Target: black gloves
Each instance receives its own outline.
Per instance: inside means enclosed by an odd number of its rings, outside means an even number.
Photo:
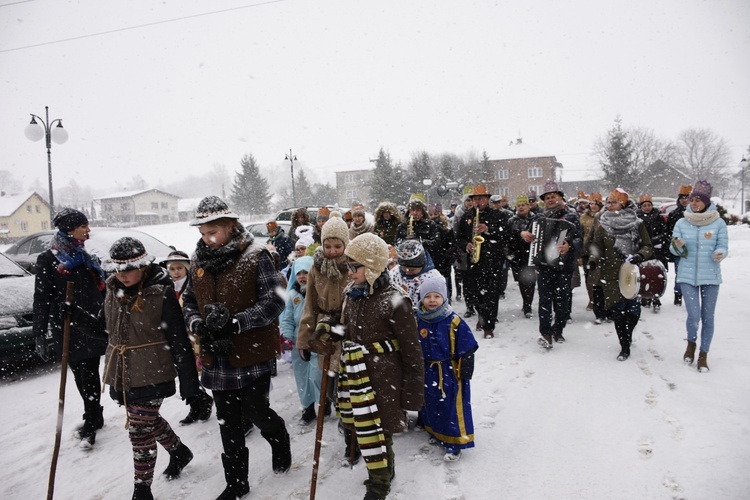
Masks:
[[[597,267],[597,262],[592,260],[590,260],[587,265],[589,270],[592,271],[596,269]]]
[[[475,358],[474,354],[470,354],[463,357],[461,362],[460,375],[461,380],[470,380],[473,375],[475,363]]]
[[[643,257],[639,254],[637,253],[632,255],[629,259],[630,263],[637,266],[643,262]]]
[[[300,349],[299,351],[299,355],[302,360],[308,363],[311,359],[311,351],[304,349]]]
[[[239,324],[235,316],[231,314],[225,304],[221,303],[215,303],[213,304],[206,304],[204,307],[205,321],[206,325],[213,333],[217,339],[229,339],[232,334],[239,333]]]
[[[39,336],[35,338],[35,349],[36,353],[41,360],[46,362],[54,358],[55,352],[51,342],[48,342],[44,336]]]
[[[315,332],[309,342],[310,350],[324,356],[333,354],[335,351],[335,347],[334,342],[341,340],[341,337],[335,333],[334,328],[336,324],[335,320],[330,317],[325,317],[320,320],[316,326]]]

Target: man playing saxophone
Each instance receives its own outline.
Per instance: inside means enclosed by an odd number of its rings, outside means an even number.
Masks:
[[[476,185],[470,196],[473,202],[474,209],[466,212],[459,223],[457,242],[458,249],[467,251],[469,258],[469,265],[465,279],[465,294],[469,302],[475,304],[478,316],[477,330],[483,330],[484,338],[493,338],[498,309],[498,302],[500,295],[500,273],[505,260],[510,236],[509,217],[502,211],[489,207],[489,194],[485,186]]]

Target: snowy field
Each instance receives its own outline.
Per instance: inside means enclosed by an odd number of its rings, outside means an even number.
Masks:
[[[518,288],[511,280],[505,301],[500,302],[500,319],[494,340],[481,339],[472,387],[476,447],[465,452],[459,462],[445,463],[441,449],[427,444],[427,434],[413,431],[395,437],[396,474],[389,500],[450,499],[750,499],[750,347],[747,285],[750,281],[750,228],[730,227],[730,256],[722,264],[725,282],[720,293],[713,346],[708,359],[711,372],[703,374],[683,364],[685,309],[671,305],[671,282],[660,314],[645,309],[635,332],[631,358],[624,363],[615,360],[619,347],[613,324],[593,325],[593,313],[585,311],[586,293],[581,287],[574,292],[573,322],[565,331],[567,342],[544,353],[537,344],[537,319],[523,319]],[[45,497],[54,439],[60,365],[0,381],[0,417],[3,433],[0,461],[0,499],[24,499]],[[103,395],[105,426],[98,434],[94,450],[81,451],[72,435],[83,410],[69,375],[64,424],[55,491],[57,499],[98,499],[129,498],[132,493],[132,462],[123,409]],[[257,430],[249,436],[251,499],[308,499],[315,427],[298,424],[301,413],[290,364],[280,363],[278,376],[273,380],[272,405],[286,420],[292,438],[293,466],[288,474],[276,477],[271,470],[270,449]],[[196,456],[176,481],[166,482],[161,475],[169,456],[160,447],[153,491],[158,499],[208,499],[216,497],[225,486],[220,458],[221,446],[215,414],[206,422],[180,428],[177,422],[188,412],[184,403],[174,396],[164,403],[163,414]],[[366,472],[362,463],[351,470],[338,466],[344,445],[333,417],[326,420],[317,492],[317,499],[362,499]],[[139,228],[180,249],[192,251],[199,232],[183,223]]]

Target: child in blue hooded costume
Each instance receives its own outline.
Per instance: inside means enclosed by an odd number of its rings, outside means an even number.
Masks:
[[[421,299],[417,307],[418,329],[425,365],[424,406],[419,412],[426,431],[431,435],[430,442],[444,446],[446,453],[444,458],[447,462],[459,460],[462,449],[474,447],[474,432],[471,408],[470,382],[474,367],[474,352],[478,349],[478,345],[468,324],[453,311],[447,300],[447,287],[442,275],[426,277],[422,282],[419,291]]]
[[[290,278],[287,287],[286,306],[280,317],[280,328],[283,336],[296,345],[298,331],[305,303],[307,276],[313,263],[313,257],[305,256],[296,259],[291,266]],[[300,422],[307,425],[316,419],[315,404],[320,398],[322,374],[317,361],[317,353],[307,353],[304,359],[298,348],[294,347],[292,351],[292,364],[299,398],[304,410]]]

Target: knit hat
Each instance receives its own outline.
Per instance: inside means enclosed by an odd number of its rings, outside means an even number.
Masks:
[[[620,202],[623,206],[627,205],[629,198],[628,194],[621,188],[617,188],[612,190],[608,196],[608,200],[612,201],[616,201]]]
[[[287,291],[291,291],[297,281],[296,276],[299,272],[304,271],[309,272],[312,266],[314,261],[313,257],[309,256],[304,256],[294,260],[291,266],[290,278],[287,284]]]
[[[474,186],[470,195],[470,199],[476,196],[490,196],[489,193],[484,185],[478,184]]]
[[[88,224],[88,220],[85,214],[72,208],[63,208],[53,217],[53,225],[65,233],[68,233],[83,225]]]
[[[646,202],[653,203],[652,196],[649,194],[643,194],[639,199],[638,203],[640,207],[640,205]]]
[[[446,302],[448,296],[446,282],[446,278],[439,274],[437,275],[427,273],[421,282],[419,288],[419,297],[421,302],[427,294],[432,292],[440,294]]]
[[[442,204],[439,202],[432,202],[434,203],[430,203],[428,212],[430,216],[438,215],[442,214]]]
[[[361,215],[359,216],[364,216],[365,214],[365,206],[360,203],[356,203],[352,205],[351,212],[352,216]]]
[[[528,196],[524,194],[521,194],[517,196],[515,203],[516,206],[523,204],[529,204],[529,200]]]
[[[154,258],[148,255],[142,242],[132,237],[123,237],[114,242],[109,251],[110,258],[105,261],[102,267],[107,271],[112,272],[123,272],[144,267],[153,262]]]
[[[578,191],[577,195],[579,203],[581,201],[590,201],[586,196],[585,192],[583,191]]]
[[[681,185],[679,189],[678,195],[678,199],[680,197],[687,197],[691,194],[692,186],[688,185]]]
[[[426,263],[426,257],[424,248],[418,240],[413,239],[411,240],[403,240],[396,248],[397,256],[399,265],[407,267],[423,267]]]
[[[388,246],[383,239],[372,233],[364,233],[356,237],[345,249],[345,255],[365,267],[365,279],[370,285],[370,293],[374,293],[373,284],[386,268],[388,261]]]
[[[543,201],[547,194],[554,193],[558,194],[562,197],[565,197],[563,192],[555,181],[548,181],[544,186],[543,192],[540,197]]]
[[[167,257],[158,264],[163,267],[167,267],[171,262],[178,262],[182,263],[187,267],[189,266],[190,260],[189,256],[184,252],[176,250],[170,253]]]
[[[710,206],[711,204],[712,185],[706,180],[701,180],[696,182],[692,188],[692,191],[689,198],[697,197],[703,202],[706,207]]]
[[[330,210],[326,207],[322,207],[318,209],[317,216],[317,220],[328,220],[330,216]]]
[[[326,221],[321,230],[321,244],[330,238],[336,238],[343,242],[345,246],[349,244],[349,229],[343,219],[339,217],[332,217]]]
[[[189,224],[191,226],[197,226],[223,218],[239,219],[239,215],[232,212],[229,208],[226,202],[217,196],[209,196],[202,199],[198,205],[195,217]]]

